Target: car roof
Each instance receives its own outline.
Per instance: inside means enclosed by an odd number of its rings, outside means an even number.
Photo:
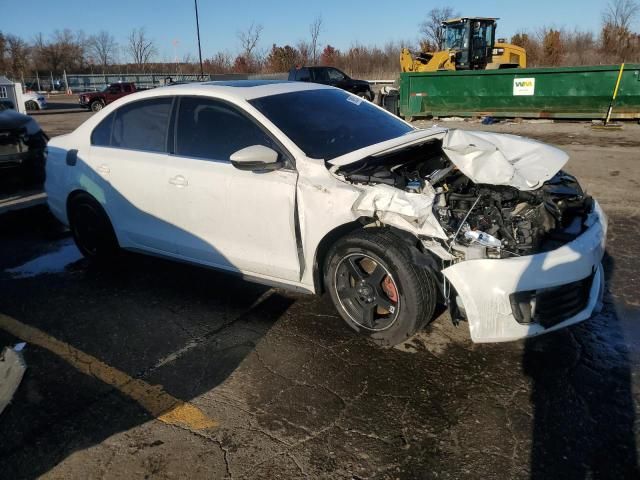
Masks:
[[[262,97],[285,93],[334,88],[328,86],[306,82],[301,82],[282,80],[235,80],[231,81],[214,81],[187,83],[176,85],[171,85],[141,92],[146,96],[154,96],[162,91],[162,94],[199,95],[209,95],[234,98],[238,100],[249,100]]]

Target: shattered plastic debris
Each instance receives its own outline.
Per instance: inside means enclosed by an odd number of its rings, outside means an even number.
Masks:
[[[441,238],[446,238],[446,234],[433,215],[432,208],[434,197],[434,193],[409,193],[387,185],[380,184],[366,188],[353,205],[352,209],[356,214],[379,219],[384,224],[395,226],[420,234]]]
[[[26,364],[22,355],[21,351],[26,344],[21,342],[13,348],[5,347],[0,356],[0,415],[12,400],[15,393],[21,382],[26,370]]]

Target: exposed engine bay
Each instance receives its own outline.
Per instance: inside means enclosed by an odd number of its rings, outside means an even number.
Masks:
[[[385,155],[366,158],[356,163],[342,166],[334,172],[350,183],[364,185],[389,185],[407,192],[427,194],[433,198],[432,212],[449,238],[448,250],[460,259],[499,258],[528,255],[551,250],[571,241],[584,232],[586,216],[593,210],[593,199],[585,194],[573,175],[561,171],[535,189],[526,191],[511,186],[475,183],[460,171],[447,156],[443,149],[441,139],[428,142]]]

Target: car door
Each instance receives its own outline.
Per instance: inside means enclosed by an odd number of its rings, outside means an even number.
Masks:
[[[329,80],[329,84],[349,91],[353,90],[352,86],[348,80],[348,77],[340,71],[334,68],[327,69],[327,73]]]
[[[107,104],[111,103],[117,99],[118,99],[122,91],[122,86],[118,84],[114,84],[109,87],[105,95],[106,103]]]
[[[330,79],[326,68],[321,67],[319,68],[310,69],[313,75],[313,82],[323,84],[330,85]]]
[[[94,130],[91,137],[90,160],[93,181],[88,186],[89,192],[96,190],[124,247],[137,248],[175,254],[175,228],[168,217],[165,189],[166,183],[167,141],[173,97],[160,97],[127,103],[105,118]]]
[[[255,172],[236,169],[229,161],[230,155],[240,149],[257,144],[276,149],[283,159],[288,155],[258,123],[237,107],[222,101],[206,97],[180,97],[177,117],[174,153],[169,156],[166,184],[173,215],[171,222],[180,229],[181,234],[176,237],[178,253],[186,259],[258,276],[297,281],[300,277],[294,217],[297,174],[292,165],[275,171]]]

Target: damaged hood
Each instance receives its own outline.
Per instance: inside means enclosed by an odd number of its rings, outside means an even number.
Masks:
[[[475,183],[512,186],[520,190],[533,190],[538,188],[546,181],[552,178],[568,161],[568,155],[558,148],[533,140],[513,135],[461,130],[450,130],[443,137],[443,151],[457,168]]]
[[[438,127],[427,129],[417,130],[403,136],[357,150],[336,158],[329,162],[333,166],[339,167],[355,163],[365,158],[382,156],[426,141],[441,140],[443,151],[452,163],[474,183],[511,186],[521,190],[535,190],[561,170],[568,160],[568,155],[558,148],[533,140],[513,135],[474,131],[449,130]]]

